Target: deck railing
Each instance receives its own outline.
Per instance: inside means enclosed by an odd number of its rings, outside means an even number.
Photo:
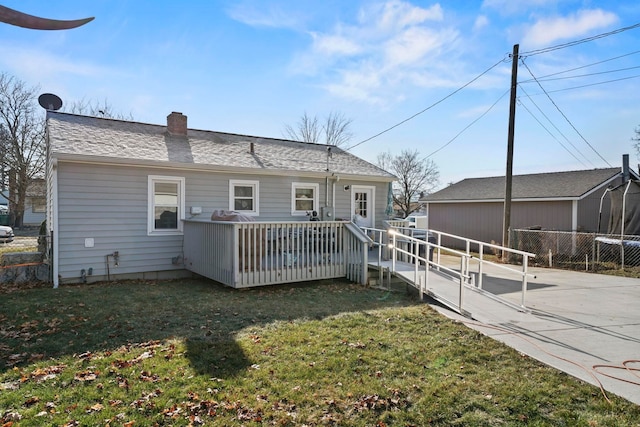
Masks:
[[[283,222],[250,222],[190,221],[184,222],[184,266],[191,271],[229,286],[239,288],[343,277],[359,283],[367,283],[367,247],[369,243],[352,223],[327,221]]]

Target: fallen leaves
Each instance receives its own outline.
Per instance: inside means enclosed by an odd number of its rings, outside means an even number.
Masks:
[[[101,403],[97,403],[85,409],[85,412],[88,413],[100,412],[101,411],[104,409],[104,405],[100,404]]]
[[[94,371],[90,369],[76,373],[74,376],[74,379],[82,382],[93,381],[99,376],[100,372],[98,371]]]
[[[63,364],[55,365],[42,368],[37,368],[29,374],[29,378],[37,382],[40,382],[55,378],[61,373],[62,373],[67,366]],[[22,382],[24,382],[28,379],[23,378]]]
[[[30,396],[32,397],[27,398],[23,404],[23,407],[29,407],[34,405],[40,401],[40,399],[36,396]]]

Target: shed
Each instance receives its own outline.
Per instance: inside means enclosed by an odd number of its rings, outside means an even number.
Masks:
[[[622,183],[622,168],[604,168],[599,169],[519,175],[513,175],[512,195],[511,228],[526,228],[533,227],[559,231],[576,231],[597,232],[601,197],[609,186],[614,187]],[[501,242],[502,236],[505,186],[505,176],[500,177],[472,178],[463,180],[421,199],[426,205],[428,214],[429,228],[478,240]],[[609,213],[608,199],[603,208],[603,218],[608,218]]]

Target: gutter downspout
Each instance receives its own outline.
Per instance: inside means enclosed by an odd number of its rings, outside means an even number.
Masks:
[[[325,178],[325,207],[328,208],[329,206],[329,178],[328,174]]]
[[[52,194],[50,199],[52,212],[51,213],[52,224],[48,227],[51,231],[50,235],[53,240],[52,245],[52,263],[53,285],[56,290],[59,286],[59,252],[58,217],[59,219],[58,210],[58,187],[57,174],[58,164],[57,159],[52,159],[51,170],[51,188]]]

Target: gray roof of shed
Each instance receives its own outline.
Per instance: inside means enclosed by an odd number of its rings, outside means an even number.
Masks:
[[[607,183],[621,174],[621,168],[607,168],[600,169],[520,175],[514,175],[512,185],[512,199],[580,199],[604,183]],[[505,176],[500,177],[470,178],[451,185],[422,199],[423,201],[432,202],[461,201],[503,200],[505,196]]]
[[[170,165],[176,167],[201,167],[206,169],[258,171],[274,174],[300,173],[305,174],[327,174],[327,145],[200,130],[188,129],[187,138],[168,135],[166,126],[77,115],[50,111],[47,120],[51,156],[57,158],[133,164],[160,165]],[[337,147],[331,147],[331,156],[329,160],[329,172],[379,180],[390,181],[396,179],[393,175],[364,160]],[[250,143],[254,143],[254,152],[250,153]]]

